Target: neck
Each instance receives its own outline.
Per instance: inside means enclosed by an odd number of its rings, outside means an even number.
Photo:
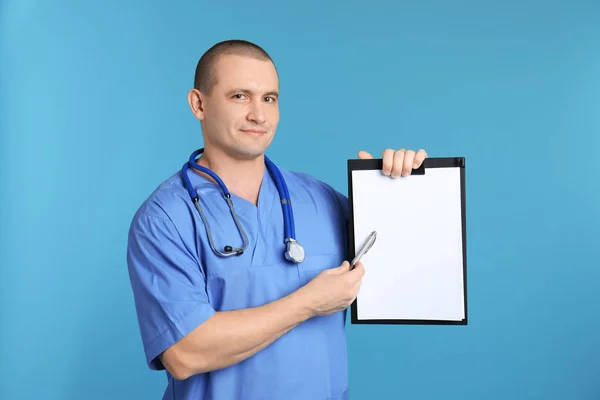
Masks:
[[[197,164],[208,168],[218,175],[227,187],[230,192],[256,205],[258,202],[258,196],[264,173],[265,167],[263,156],[248,160],[242,160],[236,159],[216,148],[205,148]],[[198,171],[194,171],[212,180],[210,176]]]

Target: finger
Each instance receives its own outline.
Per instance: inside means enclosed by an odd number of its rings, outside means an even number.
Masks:
[[[350,272],[353,276],[355,279],[360,280],[364,275],[365,271],[363,263],[360,261],[358,261],[354,266],[354,267]]]
[[[353,292],[355,293],[354,298],[355,299],[359,292],[362,285],[363,280],[361,279],[355,283],[352,288],[353,288]]]
[[[362,285],[363,280],[361,279],[355,284],[354,289],[355,293],[358,294]]]
[[[374,157],[369,153],[365,151],[360,151],[358,154],[359,159],[373,159]]]
[[[402,167],[404,162],[405,153],[405,149],[401,149],[394,152],[393,159],[393,166],[391,176],[393,178],[395,178],[401,175],[402,171]]]
[[[402,168],[402,175],[404,176],[408,176],[412,173],[412,169],[415,156],[415,152],[412,150],[407,150],[404,157],[404,162]]]
[[[413,162],[413,168],[416,169],[420,167],[425,159],[427,158],[427,154],[424,149],[420,149],[416,154],[414,159]]]
[[[393,168],[395,154],[393,150],[389,149],[387,149],[383,152],[382,156],[383,162],[382,171],[385,176],[390,176]]]

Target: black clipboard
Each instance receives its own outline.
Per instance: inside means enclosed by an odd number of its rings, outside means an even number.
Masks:
[[[466,204],[466,190],[465,157],[445,157],[443,158],[426,158],[423,163],[418,169],[414,169],[408,179],[418,179],[429,175],[433,180],[434,174],[451,173],[454,180],[451,198],[455,209],[461,216],[455,216],[456,225],[460,225],[460,233],[454,233],[454,251],[459,252],[461,260],[454,263],[455,276],[461,273],[462,289],[455,287],[453,300],[457,307],[462,307],[463,313],[462,318],[451,318],[397,317],[391,310],[389,315],[381,315],[374,317],[363,317],[359,311],[362,303],[366,306],[367,302],[364,298],[362,287],[356,299],[351,305],[351,324],[404,324],[427,325],[468,325],[467,276]],[[356,172],[372,171],[370,173],[379,173],[385,179],[393,179],[382,175],[383,159],[349,159],[348,164],[348,193],[349,207],[348,246],[351,259],[356,253],[361,245],[355,240],[356,230],[356,215],[358,205],[356,189],[354,184]],[[366,274],[363,280],[363,287],[368,274],[376,271],[377,265],[369,265],[365,263]],[[370,253],[377,252],[377,246],[383,243],[376,243]],[[370,199],[375,199],[378,193],[370,193]],[[373,227],[363,228],[363,235]],[[403,176],[395,179],[405,179]],[[372,287],[370,293],[375,293]],[[461,244],[456,244],[459,239]],[[376,180],[380,178],[369,178]],[[361,204],[365,204],[364,199]],[[384,300],[380,300],[383,305]],[[369,257],[368,253],[365,258]]]

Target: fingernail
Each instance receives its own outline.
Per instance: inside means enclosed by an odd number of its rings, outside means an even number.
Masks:
[[[413,165],[413,169],[417,169],[418,167],[418,166],[415,162]]]

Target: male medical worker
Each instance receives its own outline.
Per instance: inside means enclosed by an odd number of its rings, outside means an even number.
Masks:
[[[274,138],[279,119],[279,77],[272,60],[264,50],[252,43],[232,40],[216,44],[201,57],[196,70],[193,89],[189,91],[188,100],[193,115],[200,121],[204,142],[203,149],[190,149],[190,158],[182,161],[183,167],[157,186],[136,212],[128,236],[127,261],[146,361],[150,369],[166,371],[167,385],[162,399],[199,400],[317,400],[349,398],[345,327],[346,309],[357,296],[365,269],[360,263],[353,269],[349,269],[346,224],[348,216],[347,198],[328,185],[302,173],[288,171],[269,159],[265,152]],[[400,179],[422,164],[426,151],[388,150],[382,152],[383,174]],[[332,95],[315,91],[314,103],[306,104],[305,119],[297,122],[303,129],[310,130],[317,121],[311,120],[311,110],[327,102],[341,100]],[[360,99],[346,99],[350,115],[360,118]],[[373,158],[371,154],[361,151],[358,157]]]

